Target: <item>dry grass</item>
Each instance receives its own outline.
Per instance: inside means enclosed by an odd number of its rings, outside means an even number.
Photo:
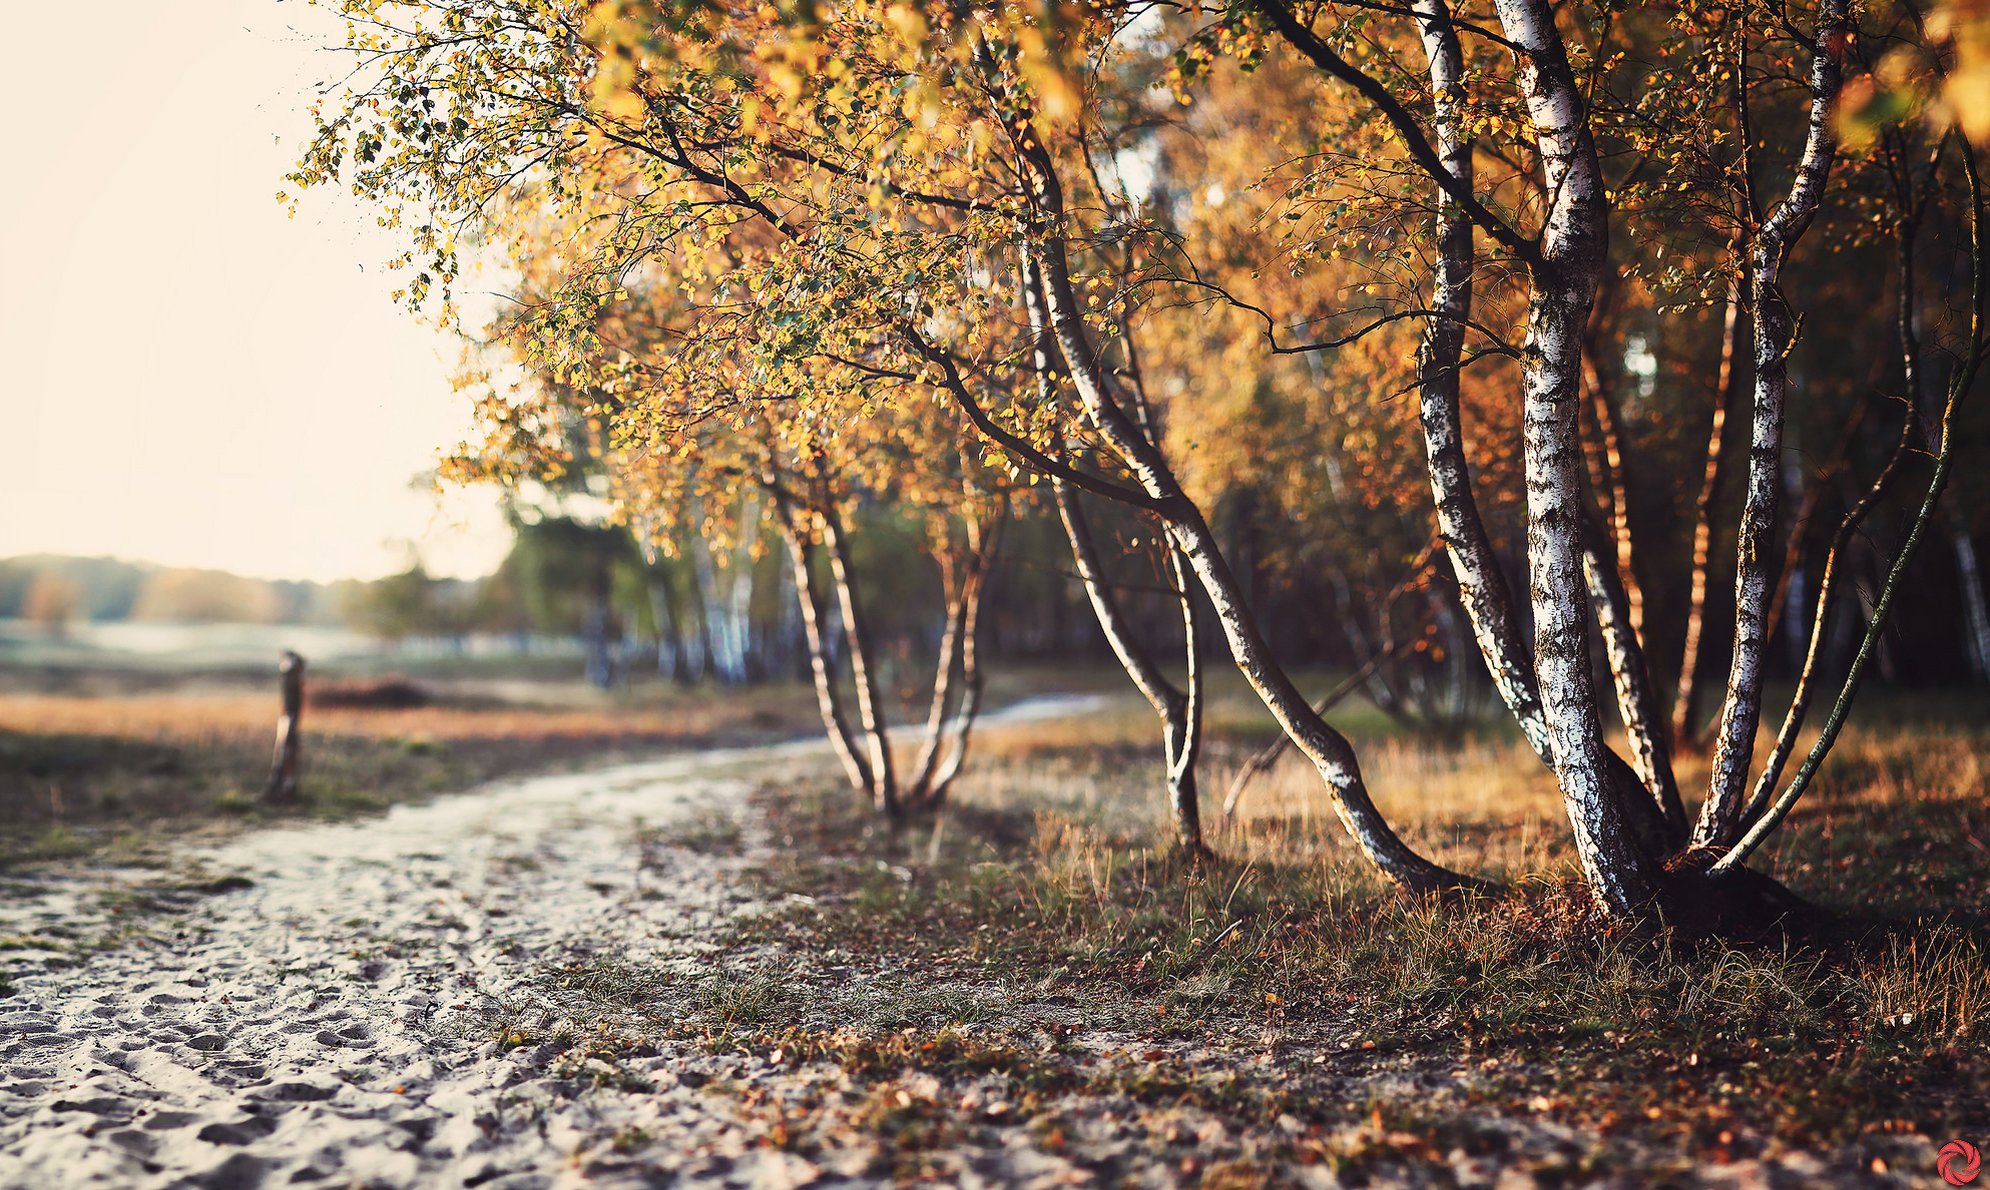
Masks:
[[[569,691],[560,706],[522,705],[479,694],[408,709],[306,708],[302,804],[273,810],[258,798],[271,759],[276,713],[272,694],[197,688],[169,694],[0,694],[0,862],[72,857],[114,847],[125,858],[142,858],[162,835],[287,813],[344,816],[465,787],[500,776],[673,749],[778,738],[808,730],[814,716],[805,691],[780,686],[737,697],[670,691],[633,705],[596,696],[583,708]]]
[[[1855,731],[1764,864],[1827,914],[1807,932],[1769,945],[1685,944],[1603,929],[1570,881],[1572,858],[1554,788],[1522,745],[1494,734],[1453,743],[1385,735],[1359,742],[1378,799],[1421,845],[1450,863],[1507,877],[1520,891],[1511,898],[1450,906],[1405,902],[1382,887],[1347,844],[1315,775],[1291,759],[1254,790],[1240,822],[1211,825],[1219,864],[1190,873],[1169,856],[1151,717],[1128,712],[987,734],[944,822],[891,834],[833,789],[801,778],[765,802],[783,856],[763,872],[775,888],[814,899],[744,933],[741,941],[778,944],[784,979],[805,982],[811,961],[857,966],[838,986],[918,970],[924,995],[999,992],[1009,1007],[974,1033],[981,1043],[1067,1062],[1035,1041],[1025,1005],[1074,1004],[1081,1027],[1180,1057],[1203,1076],[1241,1079],[1227,1119],[1246,1130],[1270,1125],[1254,1090],[1305,1123],[1331,1129],[1355,1117],[1439,1151],[1488,1119],[1526,1118],[1574,1129],[1601,1169],[1639,1170],[1638,1178],[1806,1149],[1853,1182],[1918,1137],[1978,1136],[1990,1121],[1990,868],[1983,780],[1986,727],[1969,717],[1904,726],[1886,716]],[[1226,702],[1204,775],[1207,806],[1258,737],[1249,712]],[[1239,1043],[1275,1056],[1271,1072],[1238,1056]],[[767,1021],[765,1033],[829,1022]]]

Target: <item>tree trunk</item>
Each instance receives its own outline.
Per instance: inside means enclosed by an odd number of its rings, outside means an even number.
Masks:
[[[1666,841],[1674,847],[1686,840],[1687,822],[1667,743],[1657,696],[1652,686],[1639,635],[1633,624],[1633,605],[1616,571],[1622,555],[1612,555],[1603,528],[1592,523],[1585,527],[1584,558],[1585,581],[1611,671],[1620,718],[1626,730],[1634,770],[1664,817]]]
[[[1951,510],[1948,527],[1949,542],[1954,557],[1964,618],[1965,650],[1972,676],[1979,684],[1990,683],[1990,607],[1986,606],[1984,590],[1977,554],[1965,521]]]
[[[1293,741],[1315,765],[1333,795],[1338,816],[1365,857],[1406,890],[1425,893],[1481,884],[1424,859],[1397,836],[1370,798],[1351,744],[1313,712],[1274,656],[1200,509],[1182,492],[1171,470],[1111,398],[1102,368],[1084,333],[1060,238],[1048,234],[1043,239],[1041,278],[1056,342],[1090,421],[1156,504],[1172,539],[1203,586],[1239,670]],[[1029,153],[1047,211],[1061,212],[1061,198],[1055,198],[1055,181],[1040,147]]]
[[[1597,900],[1610,912],[1626,916],[1641,911],[1657,890],[1657,866],[1640,845],[1620,797],[1612,790],[1589,659],[1587,608],[1582,560],[1583,504],[1579,426],[1581,341],[1607,248],[1607,204],[1583,102],[1548,0],[1496,0],[1495,7],[1516,50],[1520,81],[1542,162],[1544,191],[1552,200],[1540,238],[1541,261],[1533,271],[1523,363],[1523,423],[1528,513],[1528,553],[1535,627],[1534,664],[1556,772],[1573,828],[1578,856]]]
[[[824,612],[825,601],[821,596],[811,563],[809,543],[799,519],[800,512],[792,498],[775,480],[767,480],[774,501],[778,526],[787,546],[819,710],[827,735],[853,789],[868,800],[875,800],[872,772],[855,746],[834,672]]]
[[[891,817],[899,816],[900,809],[888,734],[870,652],[871,639],[854,573],[849,563],[843,530],[833,508],[819,512],[823,542],[842,615],[844,636],[856,695],[859,723],[869,748],[868,765],[876,809]]]
[[[943,596],[943,625],[936,658],[930,699],[919,752],[905,785],[904,799],[909,807],[924,802],[941,755],[950,711],[955,699],[954,676],[964,649],[964,624],[967,608],[968,561],[950,542],[935,551],[941,572]]]
[[[1738,395],[1738,368],[1742,341],[1747,334],[1742,281],[1732,282],[1724,316],[1722,345],[1704,473],[1697,501],[1685,623],[1678,682],[1670,721],[1674,748],[1683,751],[1695,746],[1699,730],[1700,673],[1713,532],[1727,461],[1725,446],[1728,409]]]
[[[1174,686],[1134,635],[1121,610],[1097,552],[1096,543],[1077,496],[1068,483],[1053,479],[1053,492],[1077,572],[1101,630],[1120,664],[1162,723],[1169,803],[1177,844],[1192,855],[1204,851],[1195,778],[1195,763],[1199,742],[1200,692],[1197,688],[1193,697]],[[1171,551],[1171,572],[1181,573],[1178,557]],[[1180,597],[1185,606],[1191,602],[1188,588],[1180,588]],[[1193,613],[1184,609],[1184,622],[1193,628]],[[1191,661],[1191,677],[1199,689],[1199,674]]]
[[[1474,259],[1472,223],[1449,197],[1440,196],[1432,308],[1439,316],[1428,320],[1418,357],[1420,419],[1439,530],[1457,582],[1459,594],[1495,688],[1538,756],[1552,767],[1550,738],[1512,598],[1479,512],[1464,451],[1459,405],[1459,369],[1465,325],[1471,311]],[[1464,188],[1473,185],[1472,143],[1461,134],[1457,105],[1462,92],[1463,61],[1457,33],[1444,0],[1417,0],[1415,9],[1428,62],[1436,109],[1437,149],[1445,169]]]
[[[1906,538],[1887,571],[1862,642],[1817,739],[1788,786],[1709,870],[1715,876],[1734,872],[1777,827],[1799,799],[1832,747],[1851,709],[1866,668],[1873,657],[1903,577],[1934,514],[1946,485],[1953,458],[1958,405],[1971,389],[1983,358],[1986,304],[1990,299],[1990,287],[1987,283],[1981,186],[1971,146],[1965,141],[1959,146],[1967,179],[1972,278],[1968,346],[1949,384],[1939,423],[1933,430],[1934,468]]]
[[[987,523],[968,521],[964,551],[946,551],[941,561],[946,613],[922,746],[902,798],[908,808],[930,809],[938,805],[964,762],[972,725],[980,707],[981,681],[976,655],[976,638],[983,591],[999,545],[1006,508]]]
[[[721,588],[716,561],[703,531],[692,533],[689,547],[700,606],[704,656],[707,666],[722,685],[737,685],[744,679],[733,648],[734,638],[728,615],[730,604]]]
[[[1782,772],[1793,751],[1813,698],[1823,650],[1829,636],[1831,617],[1840,588],[1838,581],[1840,564],[1857,536],[1860,526],[1885,497],[1912,445],[1916,419],[1910,409],[1892,453],[1873,483],[1841,520],[1829,548],[1820,576],[1817,600],[1807,651],[1798,675],[1798,681],[1772,751],[1739,818],[1736,834],[1758,818],[1769,807]]]
[[[737,529],[738,539],[727,567],[729,574],[726,620],[731,633],[734,671],[738,682],[745,683],[754,677],[750,665],[753,631],[751,610],[754,581],[753,548],[760,531],[761,512],[758,500],[750,493],[743,497]]]
[[[1779,290],[1780,270],[1786,256],[1817,211],[1836,147],[1831,111],[1842,79],[1836,57],[1845,29],[1848,0],[1823,0],[1818,15],[1811,78],[1810,126],[1802,156],[1788,195],[1758,230],[1752,253],[1750,300],[1754,372],[1754,395],[1747,488],[1737,540],[1735,636],[1725,699],[1716,736],[1708,793],[1695,830],[1695,842],[1708,845],[1730,844],[1740,831],[1740,818],[1759,723],[1767,641],[1765,632],[1771,588],[1771,542],[1779,503],[1787,360],[1795,332],[1789,306]]]
[[[1808,712],[1817,679],[1820,648],[1827,635],[1836,594],[1839,565],[1869,515],[1881,504],[1914,444],[1925,399],[1914,318],[1915,290],[1914,250],[1919,220],[1918,205],[1896,224],[1896,299],[1895,332],[1904,385],[1910,399],[1898,437],[1878,476],[1842,518],[1829,547],[1820,580],[1815,620],[1796,687],[1773,748],[1733,831],[1738,835],[1768,810]]]
[[[925,787],[924,800],[929,805],[939,805],[964,764],[983,693],[983,680],[978,664],[979,617],[986,585],[999,549],[1007,514],[1006,505],[991,524],[980,528],[981,540],[970,543],[977,559],[965,585],[960,633],[960,700],[947,729],[943,759]]]
[[[1479,513],[1465,456],[1459,405],[1459,370],[1465,324],[1470,315],[1474,264],[1473,225],[1445,187],[1441,196],[1436,232],[1438,247],[1432,306],[1438,315],[1428,321],[1418,358],[1420,417],[1440,534],[1451,560],[1463,607],[1496,690],[1542,762],[1557,773],[1549,725],[1531,660],[1524,644],[1513,597]],[[1474,178],[1471,142],[1463,136],[1456,104],[1464,68],[1457,33],[1444,0],[1419,0],[1415,8],[1431,75],[1439,160],[1458,191],[1468,193]],[[1613,794],[1639,825],[1640,836],[1659,840],[1667,833],[1655,803],[1637,789],[1640,784],[1623,761],[1607,750],[1603,761]],[[1580,341],[1572,347],[1579,360]]]
[[[1071,279],[1061,230],[1065,212],[1056,165],[1026,117],[1010,108],[1003,118],[1018,170],[1028,188],[1033,214],[1023,247],[1025,290],[1042,287],[1054,340],[1087,419],[1139,486],[1127,494],[1160,518],[1206,592],[1238,668],[1288,734],[1322,773],[1344,826],[1368,860],[1405,889],[1422,892],[1484,885],[1426,860],[1396,835],[1370,798],[1350,743],[1315,714],[1274,657],[1202,512],[1184,492],[1162,456],[1115,401],[1102,360],[1089,341]],[[1030,459],[1033,465],[1072,480],[1074,475],[990,423],[955,376],[947,380],[955,400],[985,434]],[[986,44],[976,49],[977,63],[992,86],[1002,85]]]
[[[1179,551],[1170,548],[1167,555],[1170,578],[1176,590],[1183,623],[1185,675],[1184,682],[1184,706],[1178,729],[1170,724],[1168,774],[1170,803],[1177,829],[1177,848],[1198,865],[1211,850],[1204,843],[1197,776],[1202,743],[1205,699],[1200,617],[1188,565]]]

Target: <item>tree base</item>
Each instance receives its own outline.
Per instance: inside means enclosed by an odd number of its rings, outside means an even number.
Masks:
[[[1767,875],[1742,867],[1716,877],[1708,871],[1720,854],[1707,849],[1689,849],[1667,861],[1658,905],[1665,924],[1685,939],[1721,939],[1740,942],[1764,942],[1807,931],[1818,922],[1822,911]]]
[[[1220,855],[1204,843],[1186,844],[1178,840],[1167,849],[1164,858],[1165,870],[1171,876],[1176,874],[1195,875],[1206,874],[1220,863]]]

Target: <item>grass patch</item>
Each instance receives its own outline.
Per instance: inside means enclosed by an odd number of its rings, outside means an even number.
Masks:
[[[686,748],[783,738],[810,729],[814,717],[803,692],[785,687],[729,702],[701,693],[664,692],[645,705],[607,701],[588,707],[508,702],[484,694],[441,697],[426,705],[312,707],[305,715],[305,764],[298,803],[271,807],[258,796],[269,766],[276,711],[272,695],[203,688],[173,693],[0,693],[0,835],[0,865],[74,859],[122,849],[122,859],[139,860],[165,834],[299,816],[345,819],[506,776]]]
[[[740,928],[733,944],[780,953],[787,979],[813,989],[890,989],[911,974],[921,1001],[977,1000],[984,1011],[956,1025],[933,1013],[873,1014],[862,991],[839,992],[836,1011],[803,1010],[761,1042],[823,1057],[866,1079],[922,1072],[951,1085],[965,1078],[955,1035],[1006,1061],[1000,1094],[1129,1099],[1144,1116],[1189,1104],[1234,1128],[1284,1137],[1223,1176],[1316,1160],[1353,1177],[1383,1165],[1503,1146],[1534,1176],[1578,1180],[1636,1169],[1650,1175],[1809,1150],[1847,1177],[1990,1121],[1990,865],[1967,837],[1983,838],[1982,729],[1966,724],[1858,733],[1767,863],[1829,917],[1808,937],[1750,947],[1634,937],[1603,927],[1577,886],[1552,785],[1518,746],[1494,733],[1441,749],[1427,741],[1373,740],[1377,794],[1439,858],[1515,881],[1519,895],[1450,907],[1405,901],[1382,887],[1347,846],[1313,776],[1294,763],[1253,793],[1252,814],[1213,833],[1220,862],[1190,873],[1167,857],[1159,772],[1138,716],[988,735],[946,821],[889,832],[838,788],[801,779],[765,788],[758,801],[781,845],[758,873],[785,907]],[[1236,735],[1217,740],[1205,781],[1219,790],[1244,748]],[[1545,1151],[1537,1133],[1543,1123],[1576,1130],[1579,1152]],[[868,1046],[890,1060],[848,1057]]]

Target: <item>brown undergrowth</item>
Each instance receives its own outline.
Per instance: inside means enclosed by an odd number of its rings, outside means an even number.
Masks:
[[[291,816],[346,817],[500,778],[681,749],[783,738],[810,730],[813,711],[800,688],[782,687],[733,698],[697,692],[652,694],[639,702],[595,697],[591,705],[547,705],[425,687],[422,699],[337,698],[344,687],[325,684],[332,697],[306,704],[301,800],[294,806],[270,807],[258,796],[269,770],[277,709],[273,693],[210,688],[122,693],[0,692],[0,863],[102,856],[118,860],[142,859],[161,836]]]
[[[1369,751],[1410,762],[1377,785],[1430,851],[1508,878],[1515,895],[1451,906],[1408,902],[1377,886],[1297,771],[1257,793],[1259,814],[1213,833],[1219,862],[1193,872],[1161,852],[1160,779],[1132,715],[992,736],[954,807],[938,819],[892,833],[830,786],[802,776],[760,795],[774,856],[758,872],[785,907],[744,927],[736,943],[781,987],[751,1019],[702,1028],[708,1044],[829,1062],[860,1086],[890,1088],[921,1079],[920,1136],[984,1127],[991,1094],[1071,1142],[1101,1110],[1125,1126],[1202,1130],[1186,1151],[1204,1181],[1219,1167],[1277,1181],[1304,1163],[1465,1182],[1488,1163],[1546,1180],[1611,1176],[1663,1182],[1759,1163],[1791,1177],[1860,1180],[1885,1170],[1925,1178],[1933,1142],[1990,1136],[1990,874],[1977,729],[1930,726],[1855,736],[1767,867],[1825,911],[1804,935],[1751,945],[1633,936],[1597,922],[1573,881],[1548,788],[1508,743],[1383,739]],[[913,1005],[894,1017],[863,1006],[878,998]],[[1097,1172],[1131,1176],[1123,1158],[1102,1158]],[[1244,753],[1219,746],[1212,772]]]

